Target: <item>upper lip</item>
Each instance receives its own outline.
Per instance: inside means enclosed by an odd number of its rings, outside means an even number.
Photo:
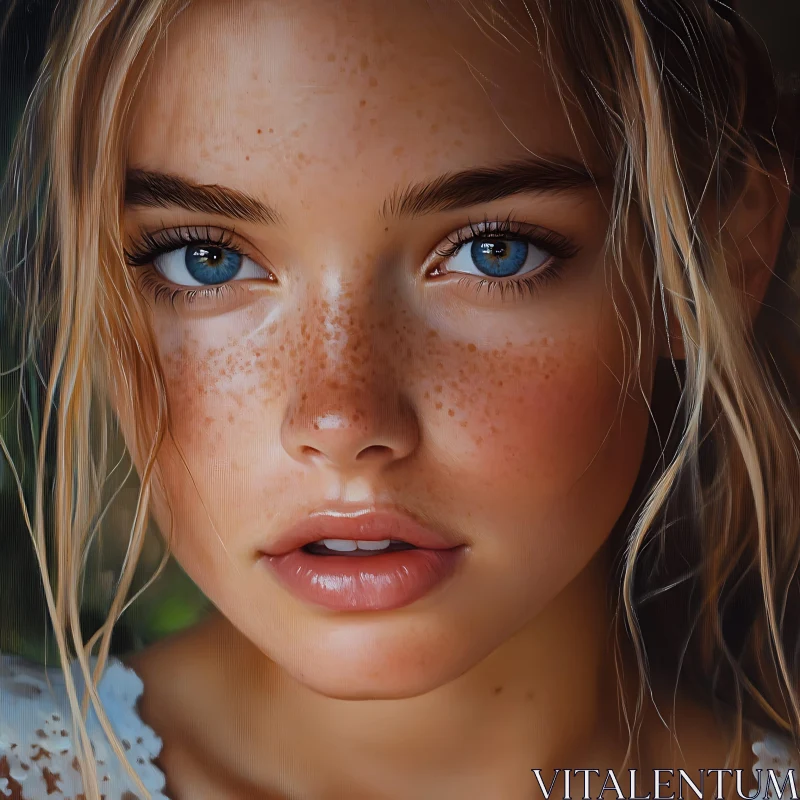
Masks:
[[[346,508],[340,507],[317,510],[301,520],[283,532],[277,540],[260,549],[263,554],[274,556],[283,555],[310,543],[326,539],[343,539],[369,541],[378,541],[387,539],[400,540],[420,548],[431,549],[449,549],[459,545],[450,536],[424,524],[406,511],[396,508],[354,507]]]

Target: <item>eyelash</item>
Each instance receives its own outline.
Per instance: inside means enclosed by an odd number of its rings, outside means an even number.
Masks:
[[[482,290],[490,295],[498,291],[503,301],[508,291],[520,298],[527,294],[532,295],[546,283],[561,276],[564,263],[580,251],[571,241],[552,231],[533,225],[517,222],[510,216],[503,219],[490,220],[486,218],[480,223],[469,222],[467,226],[455,232],[448,240],[448,246],[435,250],[435,255],[442,260],[451,258],[462,248],[476,238],[489,239],[513,238],[527,242],[553,256],[551,263],[543,269],[519,278],[493,279],[481,279],[475,284],[474,276],[465,276],[459,280],[459,286],[473,284],[478,295]],[[154,234],[142,230],[140,240],[124,254],[128,265],[133,268],[148,268],[141,278],[141,288],[150,291],[157,302],[165,302],[174,307],[176,299],[191,304],[194,300],[212,297],[217,298],[234,289],[232,281],[199,289],[173,287],[162,279],[153,263],[159,256],[187,246],[206,244],[216,246],[245,257],[246,253],[235,244],[229,232],[208,227],[187,227],[164,230]]]
[[[231,282],[199,288],[174,287],[163,279],[154,265],[154,261],[161,255],[189,246],[204,244],[220,247],[244,257],[247,255],[232,239],[230,232],[206,226],[191,226],[189,227],[163,230],[153,234],[147,231],[140,231],[140,239],[131,250],[125,250],[125,258],[131,268],[147,268],[139,280],[141,288],[150,292],[156,302],[164,302],[174,307],[176,300],[189,304],[198,299],[217,298],[234,289]]]
[[[550,254],[552,259],[549,265],[536,271],[531,275],[525,275],[519,278],[491,279],[480,279],[475,287],[477,294],[484,290],[490,295],[496,292],[500,293],[501,300],[505,300],[506,293],[511,291],[518,299],[527,294],[532,296],[547,283],[562,276],[562,269],[566,261],[574,257],[581,249],[568,239],[550,230],[534,225],[518,222],[509,216],[503,219],[490,220],[487,216],[481,223],[469,222],[467,226],[457,231],[448,239],[449,246],[435,250],[435,254],[442,259],[452,258],[465,246],[477,238],[484,239],[505,239],[512,238],[524,241]],[[474,276],[466,276],[458,281],[459,286],[474,284]]]

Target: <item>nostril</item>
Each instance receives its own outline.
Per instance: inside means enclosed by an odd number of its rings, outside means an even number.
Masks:
[[[361,450],[356,457],[356,460],[371,460],[377,458],[386,458],[392,454],[392,449],[385,445],[370,445]]]
[[[318,449],[311,446],[304,445],[300,449],[301,455],[312,458],[316,457],[321,455],[321,451]]]

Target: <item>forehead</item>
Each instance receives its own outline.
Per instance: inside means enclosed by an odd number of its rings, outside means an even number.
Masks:
[[[279,171],[284,185],[331,179],[331,172],[353,181],[359,174],[374,181],[423,179],[447,171],[534,154],[587,157],[575,141],[574,121],[567,120],[550,77],[532,44],[534,22],[520,15],[516,41],[509,38],[507,27],[491,23],[474,12],[481,3],[470,2],[469,9],[451,0],[202,0],[191,4],[171,26],[138,94],[129,157],[132,164],[188,176],[201,182],[225,182],[241,188],[263,188],[263,167]],[[271,181],[270,196],[279,189]]]

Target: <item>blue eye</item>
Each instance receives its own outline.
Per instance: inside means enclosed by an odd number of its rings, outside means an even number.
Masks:
[[[494,278],[504,278],[528,273],[544,265],[552,258],[552,254],[521,238],[493,236],[477,236],[466,242],[447,260],[447,272],[460,272]]]
[[[473,263],[484,273],[493,277],[505,277],[516,274],[527,258],[529,246],[527,242],[509,239],[483,239],[475,238],[471,244],[470,253]]]
[[[250,259],[233,249],[214,244],[198,243],[163,253],[153,260],[153,264],[163,277],[178,286],[202,286],[223,284],[234,279],[256,279],[266,277],[267,273]]]
[[[187,270],[194,279],[203,284],[216,284],[225,282],[232,279],[239,272],[242,262],[242,256],[238,253],[231,252],[217,246],[198,245],[193,247],[187,247],[185,251],[185,262]]]

